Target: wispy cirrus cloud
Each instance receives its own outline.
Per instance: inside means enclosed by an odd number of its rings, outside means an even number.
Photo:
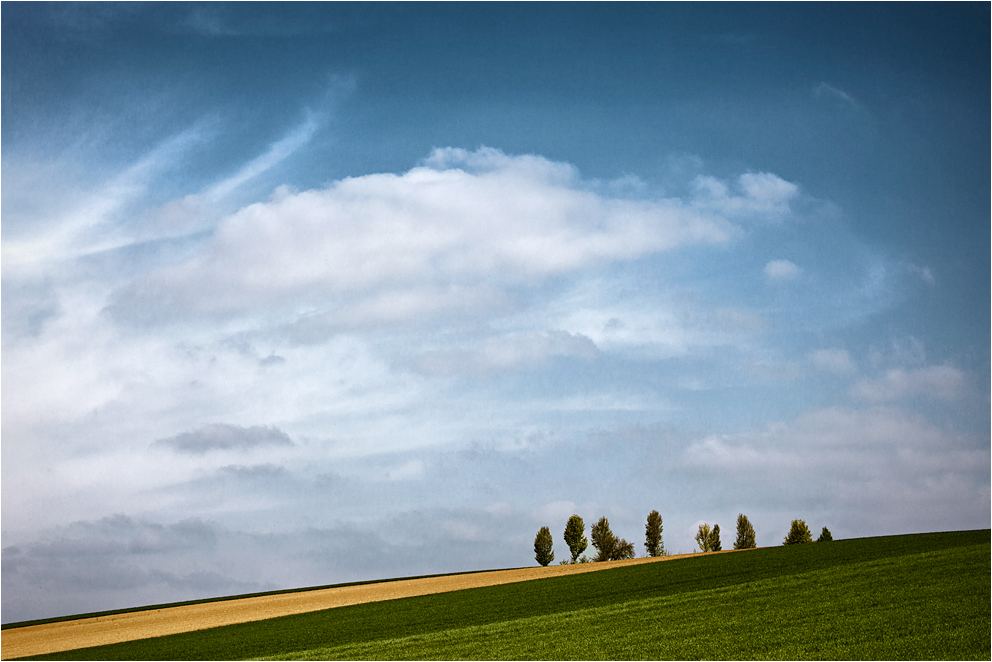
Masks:
[[[809,357],[814,366],[819,370],[839,375],[847,375],[856,372],[857,368],[856,364],[852,359],[848,351],[840,348],[830,348],[813,351]]]
[[[908,370],[901,368],[890,369],[883,376],[861,380],[851,387],[851,394],[860,399],[872,402],[890,402],[910,397],[921,396],[951,401],[956,400],[964,395],[966,388],[965,374],[960,370],[948,365],[922,367]]]
[[[815,98],[832,100],[856,108],[859,104],[849,93],[840,88],[825,82],[821,82],[812,89],[812,94]]]
[[[277,142],[273,143],[268,150],[245,165],[233,175],[212,186],[202,195],[209,201],[216,201],[223,198],[245,183],[259,176],[282,162],[310,141],[320,126],[314,113],[308,113],[307,119]]]
[[[599,350],[589,337],[562,331],[553,331],[543,334],[531,333],[487,339],[476,347],[426,352],[417,357],[413,364],[414,369],[425,374],[441,374],[446,375],[499,373],[518,369],[523,366],[530,368],[540,365],[551,356],[565,356],[594,358],[599,354]]]
[[[19,215],[18,208],[11,209],[13,227],[4,239],[2,251],[5,266],[16,266],[22,271],[40,267],[47,263],[62,261],[122,246],[134,241],[127,228],[120,225],[118,215],[130,204],[143,199],[154,179],[180,164],[191,148],[204,140],[203,128],[193,127],[163,140],[136,162],[96,190],[65,206],[64,210],[53,219],[46,219],[40,224],[15,221]],[[34,182],[31,190],[11,192],[16,200],[38,194]]]

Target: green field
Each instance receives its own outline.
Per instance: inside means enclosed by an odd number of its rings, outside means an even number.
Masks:
[[[990,530],[855,539],[695,557],[584,574],[361,605],[44,656],[36,659],[702,659],[990,659]]]

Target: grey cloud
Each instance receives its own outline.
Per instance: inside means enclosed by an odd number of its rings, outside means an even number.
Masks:
[[[246,450],[262,446],[292,446],[293,442],[286,433],[273,426],[258,426],[246,427],[224,424],[210,424],[193,431],[183,433],[173,437],[158,440],[155,444],[168,447],[180,453],[201,454],[215,450]]]
[[[3,619],[5,623],[35,618],[262,590],[273,588],[272,584],[258,581],[248,573],[238,573],[230,553],[230,533],[214,525],[194,518],[163,524],[118,515],[99,520],[80,522],[48,532],[39,540],[3,547],[2,582]]]
[[[288,472],[283,468],[270,463],[265,464],[248,466],[238,465],[231,465],[220,468],[220,473],[250,480],[257,479],[281,478],[288,475]]]
[[[268,356],[260,361],[260,365],[263,366],[277,365],[280,364],[285,363],[286,359],[283,357],[273,353]]]
[[[989,518],[989,439],[935,426],[917,414],[896,409],[857,410],[837,407],[810,411],[793,420],[767,426],[763,431],[730,435],[710,435],[691,444],[683,453],[680,462],[687,474],[719,485],[723,495],[746,494],[752,506],[779,512],[789,509],[833,518],[847,529],[862,535],[973,527]]]
[[[357,580],[532,565],[532,539],[539,526],[551,526],[559,558],[566,552],[560,535],[568,515],[576,511],[589,524],[605,514],[617,534],[635,542],[640,555],[645,514],[657,508],[665,519],[665,546],[672,551],[690,551],[694,524],[702,519],[731,528],[738,511],[746,513],[758,529],[759,545],[778,545],[792,518],[803,517],[813,525],[828,525],[837,537],[976,527],[989,520],[988,439],[932,425],[920,416],[898,409],[821,409],[753,432],[697,438],[659,427],[623,426],[580,435],[538,434],[451,449],[383,454],[369,458],[336,460],[332,476],[323,467],[310,476],[290,477],[275,465],[226,466],[218,474],[240,480],[278,480],[284,499],[275,505],[244,512],[241,532],[196,519],[157,523],[120,515],[56,530],[37,540],[15,540],[3,550],[4,618],[10,620],[258,590],[320,585]],[[390,478],[411,470],[419,474],[419,481]]]
[[[127,544],[127,552],[134,554],[158,553],[182,549],[209,549],[216,545],[217,534],[214,527],[196,518],[190,518],[168,526],[146,523],[142,523],[140,530]]]

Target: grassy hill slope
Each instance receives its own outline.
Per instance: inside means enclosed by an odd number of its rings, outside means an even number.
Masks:
[[[990,659],[990,534],[989,530],[856,539],[699,557],[528,582],[361,605],[50,655],[40,659],[473,659],[691,659],[695,658]]]

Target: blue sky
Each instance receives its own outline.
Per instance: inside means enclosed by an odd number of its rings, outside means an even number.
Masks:
[[[242,592],[416,574],[531,565],[534,534],[549,525],[559,560],[568,554],[560,533],[573,512],[591,524],[602,516],[642,554],[645,515],[660,510],[667,550],[688,552],[700,522],[721,523],[729,547],[737,513],[748,514],[760,545],[778,545],[795,517],[844,537],[990,526],[989,11],[988,4],[264,4],[3,4],[2,16],[2,520],[3,622]]]

